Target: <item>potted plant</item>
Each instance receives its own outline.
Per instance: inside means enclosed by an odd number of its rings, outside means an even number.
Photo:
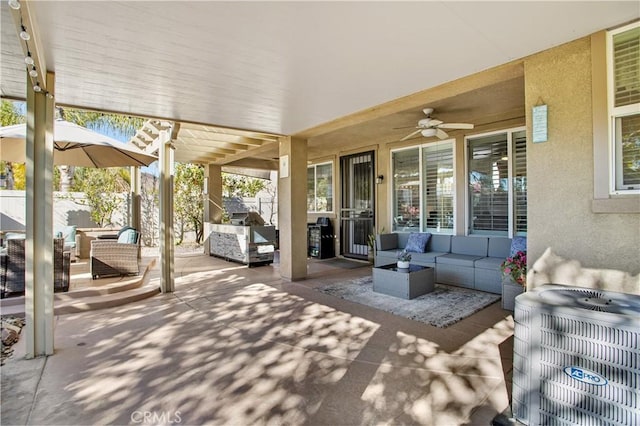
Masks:
[[[376,235],[372,233],[368,235],[367,243],[368,245],[368,257],[369,263],[373,264],[374,262],[375,255],[376,239]]]
[[[408,269],[410,264],[411,256],[411,254],[405,250],[402,250],[398,255],[397,267],[400,269]]]
[[[503,278],[502,283],[502,308],[508,310],[514,310],[515,306],[515,297],[525,291],[526,287],[527,261],[526,252],[522,251],[519,251],[513,255],[507,258],[501,265],[501,269]]]

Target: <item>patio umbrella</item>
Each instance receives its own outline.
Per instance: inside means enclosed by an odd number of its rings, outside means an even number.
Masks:
[[[54,142],[54,164],[59,165],[94,167],[100,168],[107,167],[140,166],[147,166],[158,159],[144,152],[131,144],[126,144],[109,137],[100,134],[86,128],[64,120],[55,120],[53,136]],[[0,128],[0,160],[12,162],[25,162],[26,154],[26,124],[19,124]]]

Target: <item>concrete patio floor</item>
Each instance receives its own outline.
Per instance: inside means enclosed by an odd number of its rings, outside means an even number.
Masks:
[[[308,279],[301,282],[282,282],[277,265],[250,267],[202,255],[177,255],[175,265],[176,291],[118,307],[56,317],[55,340],[56,353],[51,357],[24,360],[23,339],[15,347],[15,354],[1,369],[2,381],[1,424],[213,424],[236,425],[269,424],[418,424],[433,425],[490,424],[495,415],[508,408],[511,381],[513,320],[498,302],[446,329],[436,328],[314,291],[313,287],[371,274],[369,265],[347,270],[332,262],[309,261]],[[150,280],[157,280],[159,272],[156,267]]]

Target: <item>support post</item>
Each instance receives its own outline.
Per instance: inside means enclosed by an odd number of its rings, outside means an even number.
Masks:
[[[160,192],[160,239],[161,273],[161,291],[165,293],[174,291],[174,237],[173,214],[173,172],[174,168],[173,159],[173,150],[171,146],[170,130],[162,130],[159,135],[160,148],[159,146]]]
[[[307,140],[288,137],[282,137],[279,142],[280,170],[278,182],[278,222],[279,226],[280,266],[281,275],[283,279],[293,281],[306,278],[307,270],[307,217],[306,213],[307,155]]]
[[[26,138],[26,212],[25,269],[25,337],[26,359],[53,354],[54,348],[53,306],[54,281],[53,264],[54,259],[53,242],[53,131],[54,105],[53,95],[54,83],[54,74],[49,72],[46,76],[47,92],[35,92],[27,74],[27,115]]]
[[[204,199],[203,237],[205,254],[210,254],[210,244],[209,240],[210,228],[210,224],[218,224],[222,222],[223,209],[222,184],[221,166],[212,164],[208,164],[204,170],[204,174],[205,178],[203,195]]]
[[[136,166],[132,166],[130,169],[130,197],[131,201],[130,212],[130,226],[134,227],[139,233],[141,230],[141,176],[140,167]]]

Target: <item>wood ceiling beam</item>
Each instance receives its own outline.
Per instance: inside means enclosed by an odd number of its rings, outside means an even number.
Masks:
[[[226,156],[224,159],[224,162],[217,162],[220,164],[228,164],[232,162],[251,157],[258,156],[263,153],[268,152],[274,149],[274,146],[277,150],[277,143],[267,143],[259,147],[242,151],[233,155]]]
[[[209,131],[204,131],[188,129],[182,127],[177,138],[189,138],[201,140],[221,141],[222,142],[239,143],[254,146],[261,146],[265,141],[260,139],[256,139],[238,135]]]
[[[216,142],[221,148],[231,149],[239,151],[246,150],[252,147],[250,145],[221,141]],[[202,139],[194,138],[190,137],[180,136],[179,140],[184,140],[185,144],[188,145],[194,144],[195,145],[205,146]]]
[[[275,160],[271,160],[255,158],[246,158],[235,161],[232,163],[227,163],[227,165],[231,167],[246,168],[265,170],[278,170],[279,166],[279,161]]]
[[[217,147],[212,146],[200,145],[186,144],[182,143],[178,140],[175,145],[176,149],[195,152],[201,152],[206,153],[208,152],[221,154],[226,155],[232,155],[239,151],[238,150],[234,150]]]

